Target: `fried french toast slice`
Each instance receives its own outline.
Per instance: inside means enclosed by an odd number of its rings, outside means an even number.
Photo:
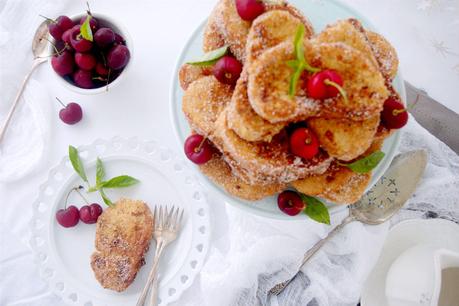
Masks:
[[[321,175],[311,176],[298,181],[292,182],[292,186],[301,192],[310,196],[317,196],[337,204],[351,204],[357,201],[364,192],[371,178],[371,174],[367,173],[363,174],[354,173],[348,168],[333,163],[325,173]]]
[[[331,156],[339,160],[346,161],[352,160],[363,154],[371,145],[380,122],[380,117],[379,114],[371,118],[360,121],[345,119],[323,118],[312,118],[307,121],[308,126],[312,129],[317,136],[321,147]]]
[[[225,44],[225,40],[222,33],[219,28],[217,16],[219,15],[219,11],[221,10],[220,6],[223,5],[223,1],[219,1],[209,16],[204,30],[203,37],[203,51],[206,53],[219,48],[223,47]]]
[[[292,42],[284,42],[263,52],[248,68],[249,75],[247,88],[249,100],[252,107],[257,114],[266,120],[272,123],[291,121],[303,114],[306,117],[314,116],[318,115],[321,109],[321,104],[317,101],[311,100],[301,96],[289,97],[289,90],[291,76],[294,72],[292,68],[287,65],[287,62],[294,59],[294,47]]]
[[[270,123],[258,115],[252,108],[248,99],[247,90],[247,75],[245,69],[237,82],[231,101],[228,106],[227,114],[228,118],[227,117],[228,126],[241,138],[248,141],[264,141],[268,142],[285,127],[285,123]]]
[[[381,72],[386,79],[392,80],[395,76],[397,72],[399,63],[397,53],[391,44],[381,35],[365,29],[358,20],[351,18],[352,19],[340,20],[333,24],[326,27],[324,31],[317,35],[313,40],[320,43],[331,43],[342,42],[360,51],[372,61],[375,65],[379,67]]]
[[[188,64],[183,64],[179,71],[179,79],[180,85],[183,90],[186,90],[189,86],[190,84],[199,79],[205,76],[208,76],[212,74],[212,70],[210,67],[204,66],[199,66]]]
[[[372,64],[376,67],[378,67],[378,63],[374,55],[370,44],[365,36],[365,32],[361,32],[356,23],[357,21],[354,19],[348,19],[344,20],[340,20],[333,24],[329,25],[321,32],[313,38],[312,43],[337,43],[341,42],[361,52],[364,56],[368,58]]]
[[[266,50],[286,41],[290,41],[293,43],[294,37],[299,25],[304,22],[290,13],[291,12],[280,10],[273,10],[263,14],[253,21],[253,23],[248,34],[246,48],[246,64],[250,65],[258,57]],[[312,37],[313,33],[312,27],[305,27],[305,39],[308,39]]]
[[[295,59],[293,44],[288,42],[282,43],[264,52],[249,68],[248,97],[253,109],[263,118],[273,123],[300,118],[305,119],[318,116],[330,118],[347,118],[355,120],[362,120],[370,118],[381,112],[385,100],[389,96],[389,92],[385,85],[385,80],[377,67],[359,51],[342,43],[328,43],[314,44],[305,40],[305,58],[312,66],[322,69],[331,69],[337,71],[344,81],[343,88],[346,92],[347,100],[340,96],[322,101],[311,100],[303,89],[304,81],[299,81],[297,93],[293,98],[289,96],[290,79],[294,71],[286,62]]]
[[[238,14],[234,0],[220,0],[217,4],[210,18],[211,22],[215,21],[218,34],[211,34],[214,35],[219,35],[223,38],[224,44],[229,46],[231,53],[240,61],[244,63],[246,59],[246,49],[247,37],[252,24],[252,22],[243,20]],[[313,33],[313,29],[310,23],[299,10],[289,4],[285,1],[276,1],[276,3],[265,3],[266,12],[274,10],[283,10],[288,12],[293,16],[302,21],[309,33]],[[210,40],[205,37],[205,41]]]
[[[322,152],[312,159],[306,160],[300,158],[292,155],[289,150],[288,135],[285,131],[278,134],[269,142],[249,142],[239,137],[233,130],[228,127],[227,120],[227,113],[225,109],[219,116],[215,124],[215,130],[211,138],[218,147],[230,160],[234,161],[239,168],[245,172],[245,177],[241,178],[248,180],[247,183],[252,184],[268,184],[274,182],[279,182],[286,183],[311,174],[323,173],[328,167],[332,160],[329,156]]]
[[[239,198],[251,201],[256,201],[275,194],[285,189],[287,185],[279,183],[276,183],[260,185],[254,185],[248,184],[237,176],[233,174],[232,170],[228,164],[223,158],[221,154],[215,154],[211,160],[204,164],[199,166],[201,171],[215,183],[223,188],[228,193]]]
[[[182,109],[192,129],[202,135],[208,136],[210,134],[214,131],[214,123],[220,113],[231,99],[233,91],[231,86],[221,83],[213,76],[205,76],[192,83],[191,84],[184,93],[182,101]]]
[[[91,266],[99,283],[105,288],[120,292],[123,291],[133,282],[138,271],[144,262],[144,256],[149,247],[153,232],[153,217],[149,208],[144,202],[127,199],[121,199],[117,202],[108,208],[99,216],[96,227],[95,251],[91,257]]]
[[[366,30],[366,34],[368,39],[371,44],[374,54],[379,64],[381,72],[384,76],[390,80],[394,79],[398,71],[399,61],[397,53],[395,49],[386,38],[379,34],[371,31]]]
[[[324,174],[318,175],[310,176],[300,180],[292,182],[292,186],[302,193],[312,196],[317,196],[337,204],[351,204],[359,200],[367,187],[371,179],[371,172],[362,174],[356,173],[344,166],[338,165],[335,161]],[[381,149],[384,137],[380,138],[376,138],[367,150],[360,157],[366,156]]]
[[[242,20],[238,14],[234,0],[220,0],[212,13],[211,19],[216,20],[216,26],[226,45],[228,45],[232,54],[241,62],[245,62],[245,47],[247,36],[252,22]]]
[[[232,129],[242,138],[248,141],[271,141],[272,137],[277,134],[285,127],[286,123],[282,122],[278,123],[271,123],[258,115],[252,108],[249,101],[247,93],[247,66],[257,58],[266,50],[277,45],[282,42],[287,41],[293,42],[294,36],[299,25],[302,24],[302,20],[296,17],[289,12],[284,10],[275,10],[264,13],[253,22],[249,32],[246,47],[247,58],[244,70],[236,85],[232,100],[228,108],[228,125]],[[311,27],[307,27],[305,33],[306,40],[311,37],[313,33]]]

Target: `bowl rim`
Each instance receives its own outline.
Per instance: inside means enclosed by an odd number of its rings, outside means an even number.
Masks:
[[[124,77],[127,71],[129,71],[134,57],[134,50],[132,40],[130,34],[126,28],[122,23],[118,22],[114,22],[113,18],[104,14],[96,13],[91,13],[94,17],[112,25],[117,28],[118,31],[123,37],[129,50],[130,58],[127,64],[123,69],[119,76],[109,84],[98,88],[93,88],[89,89],[81,88],[67,81],[61,76],[56,73],[52,67],[51,60],[47,61],[52,71],[52,74],[56,76],[60,83],[70,90],[83,95],[93,95],[102,93],[107,92],[111,89],[119,84]],[[48,48],[49,54],[52,54],[54,51],[52,44],[56,40],[48,33],[50,43],[48,44]],[[72,21],[77,20],[86,15],[85,13],[82,13],[69,16]]]
[[[227,193],[222,187],[215,183],[206,176],[194,165],[198,175],[207,189],[211,190],[222,200],[226,203],[232,206],[259,216],[277,220],[294,221],[309,219],[306,215],[302,214],[293,217],[282,213],[275,213],[271,211],[263,210],[243,202],[245,201]],[[193,38],[205,27],[208,18],[204,18],[194,29],[189,35],[178,56],[175,63],[169,89],[169,105],[170,117],[175,135],[179,148],[183,147],[181,133],[179,129],[177,113],[179,107],[175,102],[175,94],[177,89],[180,85],[178,79],[180,68],[183,63],[185,63],[186,55],[185,51],[189,48]],[[386,153],[383,163],[378,166],[372,174],[372,178],[365,190],[365,193],[374,186],[374,185],[387,170],[396,154],[401,140],[401,130],[396,130],[385,141],[391,138],[393,143]],[[349,11],[352,15],[361,20],[371,29],[377,30],[373,23],[369,21],[366,17],[352,7],[339,0],[327,0],[330,2]],[[398,67],[397,75],[395,79],[399,79],[401,84],[399,94],[404,104],[406,105],[406,90],[404,84],[403,74],[400,67]],[[347,209],[349,205],[342,205],[329,202],[325,202],[333,204],[329,209],[330,216],[338,214]],[[186,157],[182,149],[182,157]]]

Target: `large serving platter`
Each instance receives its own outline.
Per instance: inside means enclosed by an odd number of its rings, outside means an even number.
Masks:
[[[192,59],[199,58],[202,54],[202,41],[204,29],[206,22],[204,20],[195,30],[186,42],[178,59],[173,76],[170,94],[170,107],[173,124],[179,145],[183,146],[185,140],[190,134],[190,129],[181,109],[183,93],[179,83],[178,74],[180,68],[183,64]],[[344,19],[352,17],[361,21],[364,26],[368,29],[378,32],[366,18],[353,9],[338,1],[330,0],[291,0],[290,3],[298,8],[311,22],[316,32],[320,32],[328,24],[333,23],[340,19]],[[253,202],[243,200],[230,196],[220,187],[215,184],[205,176],[200,174],[201,177],[209,189],[218,193],[222,201],[261,216],[278,219],[297,220],[306,216],[303,213],[293,218],[281,212],[278,208],[276,202],[276,197],[270,197],[259,201]],[[377,168],[373,170],[371,181],[367,188],[368,191],[379,179],[384,173],[389,166],[395,154],[400,141],[400,132],[398,130],[385,140],[382,150],[386,155]],[[399,70],[393,84],[404,102],[406,100],[406,96],[404,84],[402,76]],[[339,206],[332,203],[327,203],[331,214],[341,211],[347,207]],[[196,172],[200,170],[195,166]]]

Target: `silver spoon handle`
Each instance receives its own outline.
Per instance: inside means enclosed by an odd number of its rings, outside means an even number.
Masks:
[[[12,117],[16,109],[26,85],[31,76],[34,71],[41,63],[45,61],[45,60],[37,58],[38,59],[35,59],[31,68],[27,75],[25,77],[18,92],[12,105],[6,117],[6,119],[0,131],[0,143],[1,143],[8,127],[10,123]]]
[[[337,226],[332,230],[331,230],[326,237],[318,241],[312,248],[307,251],[299,268],[300,270],[306,262],[314,256],[319,249],[346,225],[355,220],[350,216],[348,216]],[[296,278],[299,272],[299,271],[291,278],[285,281],[274,286],[269,292],[270,295],[277,295],[281,293],[288,285],[292,280]]]
[[[164,249],[166,245],[162,240],[158,245],[155,253],[153,265],[148,276],[148,278],[136,305],[137,306],[144,306],[145,302],[146,299],[152,283],[153,283],[153,288],[152,286],[151,290],[156,291],[155,286],[157,289],[157,286],[154,281],[155,281],[158,268],[159,260]],[[152,294],[154,293],[153,291]]]

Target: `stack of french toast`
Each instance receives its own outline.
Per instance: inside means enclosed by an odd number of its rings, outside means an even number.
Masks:
[[[242,71],[235,85],[230,85],[220,82],[212,73],[212,66],[203,66],[184,64],[179,72],[180,84],[184,91],[182,108],[193,133],[203,135],[216,148],[212,158],[200,166],[200,170],[214,182],[222,187],[230,194],[246,200],[257,200],[276,194],[287,188],[292,187],[307,195],[320,197],[338,204],[348,204],[357,201],[361,197],[371,178],[371,172],[361,173],[354,172],[343,164],[358,160],[381,149],[384,140],[392,132],[382,124],[380,118],[384,103],[389,98],[401,100],[391,84],[397,72],[398,62],[396,51],[385,38],[378,34],[367,30],[355,19],[341,20],[327,26],[321,33],[315,33],[308,19],[296,8],[285,2],[267,2],[263,13],[251,21],[243,20],[238,13],[234,0],[220,0],[210,15],[204,32],[203,52],[208,52],[227,46],[231,55],[242,64]],[[306,83],[309,76],[301,76],[295,86],[293,96],[289,89],[294,71],[289,62],[296,60],[296,47],[294,41],[300,26],[304,29],[301,50],[307,63],[319,70],[332,70],[339,74],[343,80],[342,89],[345,94],[322,100],[311,98],[308,94]],[[289,140],[292,130],[299,126],[308,127],[319,141],[320,150],[311,158],[303,158],[292,153]]]

